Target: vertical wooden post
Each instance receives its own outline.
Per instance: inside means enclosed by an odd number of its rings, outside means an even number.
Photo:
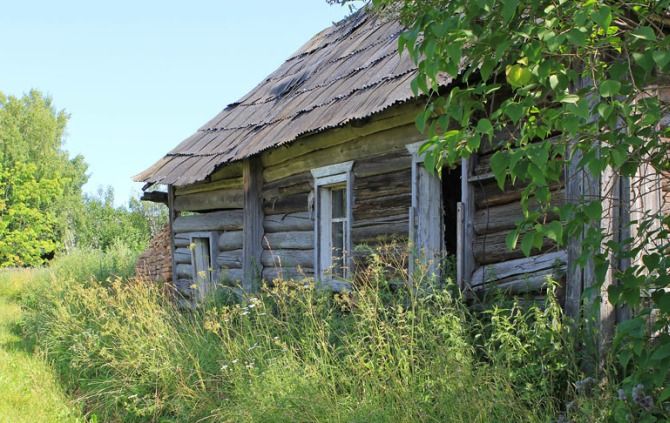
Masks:
[[[472,157],[467,159],[462,159],[461,166],[461,188],[462,218],[462,241],[457,250],[457,259],[461,266],[461,273],[459,283],[462,289],[466,289],[472,284],[471,278],[474,271],[475,263],[475,259],[473,253],[474,229],[473,220],[475,207],[474,200],[474,193],[469,179],[471,175]]]
[[[263,226],[262,179],[262,165],[258,156],[243,160],[243,167],[244,204],[243,225],[243,250],[242,254],[243,262],[243,277],[242,286],[245,292],[254,292],[258,290],[262,272],[261,256],[262,252],[262,238],[264,233]]]
[[[580,319],[581,301],[581,297],[583,290],[583,271],[582,267],[578,265],[577,261],[581,254],[581,247],[583,236],[581,233],[579,236],[570,236],[567,246],[567,263],[566,286],[565,309],[566,315],[576,321]],[[573,148],[569,157],[569,161],[566,171],[566,201],[570,203],[576,204],[583,201],[583,190],[584,176],[583,171],[579,166],[582,156],[581,151]]]
[[[619,178],[609,166],[603,173],[601,179],[601,193],[603,208],[603,213],[601,221],[601,227],[605,236],[603,240],[603,249],[608,241],[612,240],[616,242],[620,242],[620,187]],[[613,337],[616,317],[616,312],[608,297],[608,288],[616,283],[616,273],[619,267],[618,259],[615,252],[610,251],[608,255],[609,265],[606,272],[605,277],[599,292],[601,300],[599,308],[599,348],[602,358],[610,344]]]
[[[168,203],[169,230],[170,236],[170,249],[171,271],[172,284],[176,289],[177,283],[176,263],[175,258],[175,235],[173,227],[174,226],[174,222],[177,216],[177,213],[174,207],[175,190],[173,185],[168,185],[167,189]],[[175,294],[177,291],[175,288]]]

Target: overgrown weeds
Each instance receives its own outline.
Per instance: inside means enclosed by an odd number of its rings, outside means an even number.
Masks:
[[[336,295],[317,289],[312,280],[278,281],[242,301],[214,301],[192,311],[177,310],[169,293],[156,285],[118,276],[99,278],[83,277],[94,272],[99,260],[83,254],[76,272],[69,257],[55,266],[51,283],[37,285],[25,303],[30,312],[24,329],[53,362],[70,390],[81,396],[102,421],[380,421],[447,421],[452,422],[551,421],[561,414],[561,406],[571,394],[570,383],[578,377],[567,328],[561,322],[561,311],[551,288],[544,305],[497,307],[484,307],[484,312],[472,313],[454,287],[416,276],[410,285],[401,271],[393,273],[385,259],[375,255],[352,293]],[[391,272],[402,279],[389,282]]]

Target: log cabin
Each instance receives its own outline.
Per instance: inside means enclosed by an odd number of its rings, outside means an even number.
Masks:
[[[496,147],[488,145],[453,169],[444,169],[440,178],[425,168],[419,147],[425,139],[415,126],[415,118],[426,102],[412,93],[411,82],[417,71],[409,56],[397,53],[397,39],[403,29],[398,23],[362,10],[317,34],[240,100],[228,106],[145,171],[134,177],[148,188],[157,185],[168,186],[166,196],[146,191],[153,201],[166,201],[169,208],[174,284],[184,297],[195,302],[220,281],[239,284],[246,291],[257,290],[260,283],[278,278],[312,277],[319,285],[336,291],[350,289],[360,245],[376,245],[392,238],[408,244],[416,257],[408,261],[410,267],[419,258],[427,263],[438,263],[445,254],[455,256],[459,286],[475,291],[495,286],[514,293],[542,296],[548,275],[563,282],[563,297],[567,310],[578,308],[581,294],[591,279],[587,270],[569,264],[576,259],[577,239],[563,249],[548,241],[530,257],[505,247],[505,237],[521,217],[521,187],[509,185],[499,190],[488,163]],[[565,182],[553,187],[557,203],[601,192],[610,181],[606,178],[589,178],[582,169],[573,166],[565,171]],[[455,82],[446,77],[439,83],[446,91]]]

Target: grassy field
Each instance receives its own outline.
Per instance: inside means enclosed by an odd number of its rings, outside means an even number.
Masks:
[[[314,288],[308,281],[275,281],[273,287],[240,301],[222,291],[195,310],[179,310],[163,286],[132,279],[134,255],[122,250],[108,252],[82,251],[55,260],[47,271],[0,273],[0,389],[6,400],[0,403],[0,422],[82,421],[81,408],[105,422],[464,422],[512,422],[601,421],[599,408],[607,409],[600,397],[576,397],[575,382],[583,378],[576,364],[569,333],[562,323],[560,307],[551,292],[545,304],[522,307],[516,302],[480,304],[477,313],[466,307],[458,291],[416,278],[413,290],[389,268],[389,261],[373,255],[371,266],[354,293],[336,296]],[[14,326],[20,319],[24,341],[17,336]],[[43,356],[32,354],[26,343],[34,344]],[[78,399],[79,405],[67,400],[62,389]],[[566,409],[569,402],[578,406]]]
[[[59,385],[51,368],[40,355],[33,353],[30,347],[18,334],[17,326],[22,317],[22,311],[17,301],[24,283],[33,276],[31,271],[2,271],[0,277],[0,423],[69,422],[82,422],[83,418],[77,406],[68,399]]]

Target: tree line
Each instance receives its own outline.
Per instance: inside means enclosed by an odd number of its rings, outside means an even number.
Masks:
[[[70,115],[63,110],[57,109],[51,98],[35,90],[20,97],[8,96],[0,92],[0,267],[40,266],[56,255],[77,248],[92,248],[107,249],[115,243],[122,243],[133,249],[141,250],[166,219],[166,210],[161,206],[131,198],[127,206],[115,207],[112,187],[102,188],[94,195],[85,194],[82,189],[88,178],[88,165],[82,155],[71,156],[64,148],[65,131]]]

